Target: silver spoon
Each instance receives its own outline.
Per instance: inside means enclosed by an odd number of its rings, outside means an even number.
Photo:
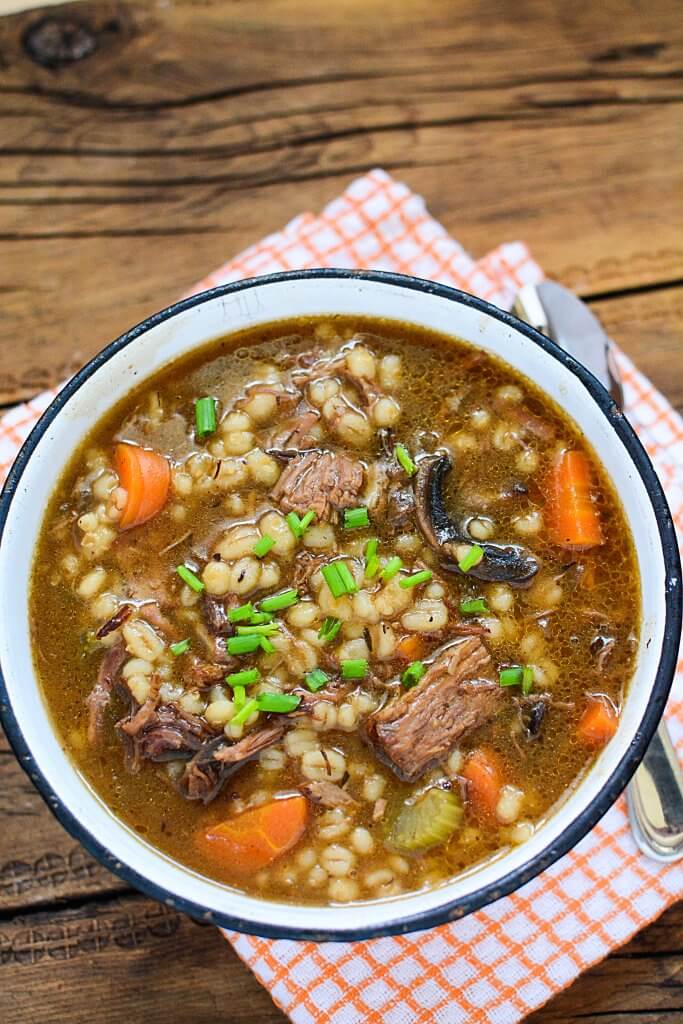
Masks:
[[[642,852],[656,861],[671,863],[683,857],[683,775],[663,717],[627,789],[627,801],[632,831],[637,845]],[[518,291],[513,308],[517,316],[551,338],[591,371],[610,393],[617,404],[623,408],[623,394],[617,368],[613,359],[607,334],[588,306],[573,293],[556,282],[546,281],[537,286],[527,285]]]

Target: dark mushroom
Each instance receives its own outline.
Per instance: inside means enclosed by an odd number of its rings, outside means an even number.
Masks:
[[[448,571],[459,572],[455,548],[462,544],[472,544],[472,539],[448,516],[443,499],[443,478],[452,466],[450,456],[441,451],[420,458],[415,479],[416,513],[419,527],[426,540],[440,554],[442,567]],[[538,571],[538,563],[522,546],[491,543],[480,543],[484,553],[480,562],[466,572],[468,576],[485,581],[499,581],[519,585],[528,584]]]

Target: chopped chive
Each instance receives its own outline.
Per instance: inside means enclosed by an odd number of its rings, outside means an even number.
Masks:
[[[267,654],[271,654],[275,652],[275,647],[269,639],[265,636],[260,636],[260,646],[263,651]]]
[[[432,571],[425,569],[399,580],[399,586],[403,589],[409,589],[411,588],[427,582],[432,579],[433,575]]]
[[[256,682],[260,679],[260,673],[258,668],[252,668],[233,673],[226,676],[226,681],[233,689],[236,687],[244,687],[252,684]]]
[[[217,424],[216,409],[216,400],[211,397],[203,397],[195,401],[195,414],[196,428],[195,433],[197,438],[201,439],[207,435],[215,432]]]
[[[295,511],[290,511],[285,517],[287,523],[291,531],[295,538],[299,539],[302,535],[301,520]]]
[[[251,653],[257,650],[260,646],[261,637],[257,635],[250,635],[246,636],[236,636],[227,638],[227,649],[229,654],[234,655],[239,655]]]
[[[523,670],[522,679],[522,694],[527,695],[532,691],[534,679],[533,669],[529,666],[525,666]]]
[[[329,677],[321,668],[316,668],[305,674],[305,681],[308,689],[312,692],[316,692],[322,688],[329,681]]]
[[[345,592],[345,588],[343,583],[339,574],[338,563],[329,563],[321,567],[321,573],[331,592],[335,599],[341,597]]]
[[[523,681],[523,675],[524,671],[522,666],[510,666],[510,667],[500,670],[499,677],[499,685],[503,687],[507,686],[520,685]]]
[[[341,628],[341,622],[338,618],[331,617],[326,617],[318,633],[318,639],[326,643],[331,642],[337,635]]]
[[[336,563],[339,576],[344,587],[345,593],[354,593],[359,589],[353,576],[346,563],[342,561]]]
[[[368,540],[365,546],[364,554],[366,567],[371,560],[377,557],[377,553],[379,544],[379,540],[375,537]]]
[[[414,661],[406,668],[401,677],[401,681],[404,687],[411,688],[416,685],[425,674],[427,670],[421,661]]]
[[[276,621],[262,624],[241,626],[236,627],[238,635],[252,635],[267,636],[277,634],[281,628]]]
[[[249,619],[249,625],[256,625],[270,623],[273,621],[273,617],[271,614],[260,612],[253,612]]]
[[[171,644],[169,649],[174,656],[178,656],[188,651],[190,647],[190,639],[184,639],[184,640]]]
[[[263,693],[258,696],[257,701],[259,710],[266,712],[283,713],[287,713],[296,709],[301,701],[301,696],[289,694],[273,693]]]
[[[370,523],[368,511],[365,506],[358,507],[344,510],[344,527],[347,529],[354,529],[368,527]]]
[[[270,536],[266,534],[259,539],[254,545],[252,549],[253,554],[262,559],[275,545],[276,541]]]
[[[253,712],[259,710],[259,702],[255,699],[250,699],[243,705],[235,716],[231,720],[230,724],[238,726],[244,724],[249,718]]]
[[[316,517],[316,513],[312,510],[309,509],[301,519],[300,524],[301,534],[303,535]]]
[[[185,583],[194,591],[198,593],[203,591],[205,587],[204,583],[200,580],[194,572],[184,565],[176,566],[176,572]]]
[[[246,701],[246,691],[245,687],[241,685],[238,685],[233,688],[233,703],[238,710],[243,707]]]
[[[481,562],[484,556],[484,550],[480,545],[474,544],[458,563],[458,568],[461,572],[466,573]]]
[[[369,558],[366,563],[365,574],[366,578],[371,579],[376,576],[380,568],[380,562],[378,556],[374,555]]]
[[[413,476],[417,471],[417,467],[415,463],[412,459],[406,447],[400,443],[395,446],[394,453],[395,457],[408,476]]]
[[[381,576],[384,581],[390,581],[399,571],[403,564],[401,558],[397,556],[392,556],[387,562],[382,571]]]
[[[460,603],[460,612],[463,614],[488,614],[489,609],[484,599],[479,598],[477,599],[465,600]]]
[[[345,659],[341,661],[341,670],[343,678],[363,678],[366,674],[368,670],[368,663],[367,659]]]
[[[261,610],[265,612],[275,612],[289,607],[297,603],[299,599],[297,590],[290,588],[278,594],[263,599],[259,604]]]
[[[229,609],[228,613],[228,620],[232,623],[251,620],[254,615],[255,610],[253,605],[249,602],[235,608]]]

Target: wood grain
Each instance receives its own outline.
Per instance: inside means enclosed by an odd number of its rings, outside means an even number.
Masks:
[[[55,68],[40,67],[25,51],[23,34],[49,13],[29,11],[0,21],[0,403],[15,401],[57,382],[132,323],[176,298],[203,274],[303,210],[318,210],[356,175],[380,164],[426,197],[431,211],[477,256],[504,239],[524,238],[548,272],[588,297],[610,333],[674,403],[683,411],[683,24],[679,0],[604,0],[600,5],[544,0],[397,3],[345,0],[323,6],[313,0],[176,0],[173,5],[88,2],[48,12],[80,19],[97,43],[91,57]],[[285,1019],[219,935],[133,892],[91,858],[55,821],[0,738],[0,1022],[97,1024],[241,1022],[274,1024]],[[678,906],[528,1019],[537,1024],[683,1024],[683,908]]]
[[[683,279],[683,133],[679,131],[683,93],[683,31],[677,2],[658,2],[656,14],[612,0],[591,13],[590,27],[579,7],[526,2],[505,14],[484,0],[454,8],[431,0],[392,6],[348,0],[329,6],[300,0],[260,4],[257,16],[239,3],[176,5],[171,8],[89,2],[78,8],[98,39],[93,56],[56,72],[36,66],[21,49],[22,34],[35,16],[28,13],[0,21],[0,104],[4,156],[0,176],[0,244],[7,255],[1,274],[0,346],[21,344],[12,364],[1,369],[0,402],[13,401],[57,380],[134,322],[182,294],[193,280],[303,209],[317,210],[355,175],[380,164],[428,197],[431,211],[477,255],[502,239],[523,235],[549,273],[587,295]],[[528,46],[535,33],[542,46]]]

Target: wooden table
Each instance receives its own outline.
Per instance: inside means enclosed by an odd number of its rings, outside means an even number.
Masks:
[[[523,237],[549,273],[588,298],[615,338],[680,409],[683,402],[683,19],[680,0],[580,3],[519,0],[515,3],[360,0],[273,0],[159,3],[84,3],[0,19],[0,403],[11,404],[59,380],[123,329],[182,293],[197,277],[304,209],[317,210],[359,173],[380,165],[427,197],[431,211],[476,255],[502,240]],[[219,1020],[265,1024],[285,1020],[217,933],[137,895],[99,866],[54,822],[4,744],[0,753],[0,1020],[112,1024],[209,1024]],[[530,1018],[536,1024],[582,1021],[606,1024],[683,1022],[683,910],[675,908]]]

